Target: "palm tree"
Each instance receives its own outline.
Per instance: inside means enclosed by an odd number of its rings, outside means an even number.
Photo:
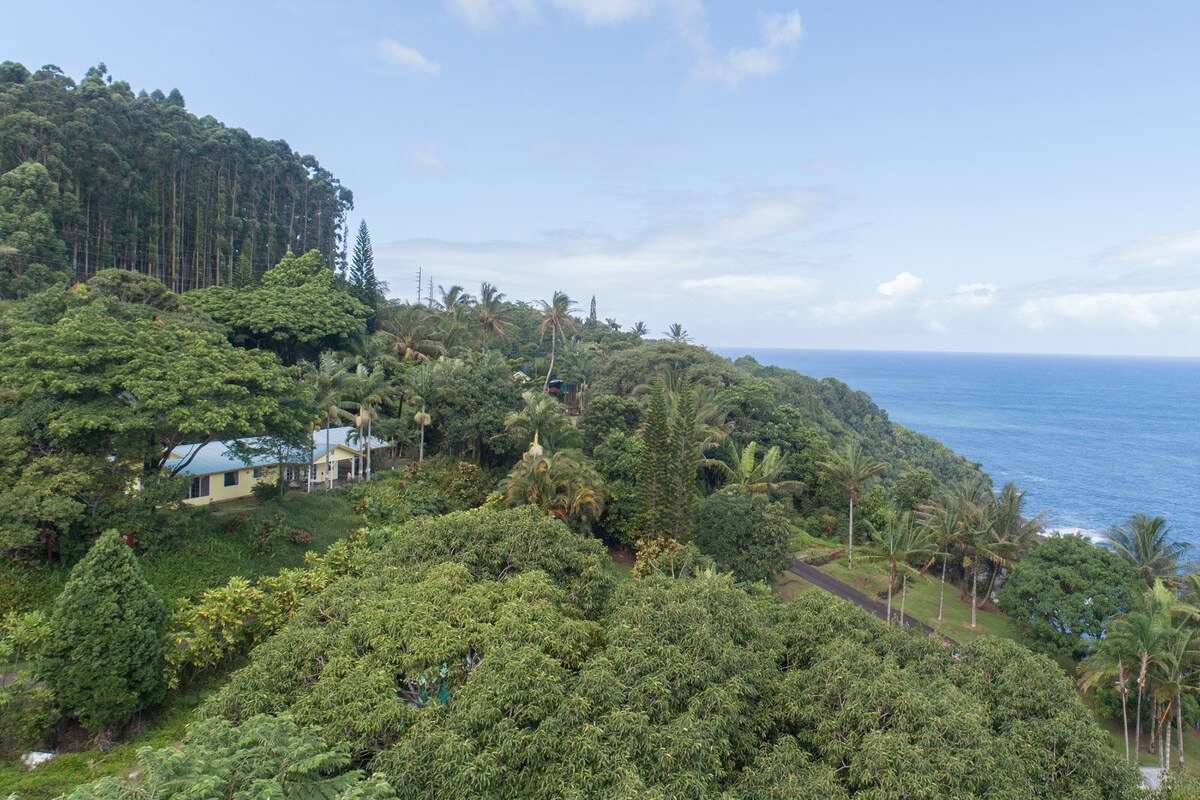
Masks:
[[[1132,667],[1136,661],[1136,655],[1127,648],[1127,640],[1119,636],[1109,635],[1102,640],[1097,650],[1080,664],[1081,688],[1087,690],[1110,681],[1121,697],[1125,758],[1128,763],[1131,757],[1127,706]]]
[[[687,343],[692,341],[692,338],[680,323],[672,323],[667,330],[662,333],[673,342],[678,343]]]
[[[360,363],[356,369],[353,389],[359,411],[355,421],[359,431],[359,438],[364,444],[365,471],[362,476],[368,481],[371,477],[371,447],[373,431],[373,421],[378,417],[378,408],[390,399],[396,387],[391,383],[383,370],[371,370]],[[362,429],[365,424],[365,438]]]
[[[480,294],[472,310],[472,317],[485,342],[496,339],[507,341],[509,337],[509,332],[516,324],[511,320],[507,307],[503,302],[505,295],[489,282],[482,282],[480,289]]]
[[[444,315],[452,317],[457,320],[464,318],[470,309],[473,298],[467,293],[461,285],[453,285],[447,289],[439,285],[438,289],[441,299],[432,299],[430,305]]]
[[[447,355],[447,349],[440,339],[436,322],[430,312],[425,306],[406,303],[391,307],[381,322],[381,330],[389,337],[390,347],[402,361],[412,361],[423,363],[437,357]]]
[[[867,554],[864,558],[886,560],[888,564],[888,585],[886,621],[890,624],[892,615],[892,599],[898,570],[902,572],[901,601],[901,624],[903,625],[907,578],[909,568],[908,561],[914,558],[924,558],[930,554],[932,547],[932,538],[928,529],[913,523],[912,516],[909,512],[892,515],[883,531],[876,531],[873,537],[877,548],[876,552]]]
[[[526,391],[522,394],[523,408],[507,415],[504,421],[505,430],[516,440],[524,444],[535,441],[552,445],[559,444],[558,439],[561,434],[569,429],[574,430],[560,403],[548,394]]]
[[[500,488],[506,506],[533,505],[565,521],[573,521],[585,526],[603,514],[605,489],[603,481],[596,471],[574,451],[559,451],[536,455],[530,453],[515,465],[506,478],[501,481]]]
[[[779,447],[774,445],[766,451],[761,460],[757,460],[757,442],[751,442],[739,450],[736,444],[729,440],[727,460],[713,462],[716,467],[726,478],[730,484],[736,486],[739,491],[751,494],[768,494],[773,491],[786,491],[796,493],[804,490],[804,484],[798,481],[780,479],[787,469]]]
[[[632,327],[630,331],[639,337],[644,337],[649,331],[648,326],[642,321],[637,321]]]
[[[993,560],[991,564],[989,584],[984,594],[983,605],[987,605],[992,595],[1001,568],[1008,565],[1007,560],[1018,558],[1032,549],[1042,531],[1042,513],[1030,519],[1025,517],[1023,509],[1026,491],[1017,489],[1014,483],[1009,482],[1003,488],[999,496],[995,498],[991,529],[992,541],[990,549],[994,552],[1006,554],[1007,561]]]
[[[954,549],[960,546],[963,532],[962,519],[957,505],[946,496],[924,507],[920,514],[920,522],[929,532],[937,548],[932,558],[941,558],[941,568],[937,622],[943,622],[944,594],[948,560]]]
[[[822,474],[825,478],[842,487],[843,491],[849,502],[848,559],[848,569],[853,569],[854,519],[854,506],[859,492],[872,477],[884,471],[888,465],[871,459],[856,443],[847,445],[846,451],[841,454],[835,454],[822,465]]]
[[[1171,530],[1162,517],[1152,517],[1139,513],[1130,518],[1123,526],[1112,526],[1105,533],[1106,541],[1118,555],[1137,570],[1149,587],[1157,578],[1172,584],[1178,579],[1180,560],[1189,547],[1186,543],[1169,541],[1167,537]]]
[[[543,392],[548,391],[549,383],[553,373],[558,341],[565,338],[566,333],[576,333],[576,324],[570,313],[576,310],[576,306],[565,292],[555,291],[550,302],[542,301],[542,319],[538,329],[539,336],[544,340],[545,334],[550,333],[552,341],[550,362],[543,388]]]
[[[354,373],[331,352],[327,351],[320,354],[317,364],[308,374],[308,381],[314,390],[316,406],[321,409],[325,416],[326,460],[326,479],[328,489],[333,487],[332,451],[330,429],[337,420],[352,420],[354,404],[352,398]],[[283,479],[282,473],[278,478]]]

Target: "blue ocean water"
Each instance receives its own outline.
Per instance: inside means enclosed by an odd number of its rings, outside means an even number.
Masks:
[[[1010,480],[1027,490],[1027,508],[1032,512],[1045,510],[1050,527],[1079,530],[1092,535],[1139,512],[1164,517],[1173,529],[1173,538],[1199,545],[1192,555],[1200,555],[1200,359],[1148,358],[719,348],[717,353],[732,358],[748,354],[763,364],[773,364],[819,378],[833,377],[869,394],[893,421],[935,438],[971,460],[979,462],[999,486]]]

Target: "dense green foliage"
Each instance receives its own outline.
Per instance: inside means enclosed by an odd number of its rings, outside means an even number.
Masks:
[[[0,63],[0,244],[14,247],[18,252],[0,256],[0,297],[23,296],[42,286],[72,278],[85,280],[100,269],[119,268],[154,276],[175,291],[231,283],[239,257],[253,275],[263,274],[289,251],[319,250],[327,267],[335,267],[341,257],[345,213],[353,206],[352,194],[311,156],[294,153],[285,141],[268,141],[187,111],[178,90],[134,93],[127,82],[112,80],[103,64],[89,70],[78,84],[52,64],[31,73],[20,64]]]
[[[315,734],[296,725],[290,717],[257,716],[236,727],[223,720],[204,720],[192,726],[181,747],[144,748],[138,752],[137,781],[111,777],[80,787],[68,795],[69,800],[163,800],[186,797],[225,798],[322,798],[326,800],[383,800],[395,796],[382,778],[365,779],[360,771],[343,771],[350,759],[343,749],[328,749]]]
[[[162,603],[143,577],[135,556],[114,530],[103,535],[74,570],[56,605],[51,620],[51,633],[42,656],[41,673],[62,709],[93,731],[124,722],[137,711],[162,698],[162,632],[166,612]]]
[[[1138,574],[1116,555],[1079,536],[1059,536],[1045,539],[1018,563],[997,595],[1000,608],[1022,624],[1023,638],[1033,649],[1052,655],[1065,655],[1078,659],[1083,657],[1091,645],[1103,638],[1108,621],[1115,615],[1131,610],[1142,590]]]
[[[703,553],[711,557],[721,569],[732,572],[740,581],[769,581],[792,563],[790,543],[792,532],[785,510],[762,495],[727,489],[711,495],[699,507],[695,519],[696,544]]]
[[[805,595],[789,607],[767,594],[742,591],[714,572],[680,580],[660,574],[614,589],[595,543],[531,512],[480,511],[417,522],[371,535],[383,547],[358,576],[335,579],[264,645],[207,707],[207,715],[239,722],[264,714],[289,714],[332,747],[348,747],[353,761],[386,776],[399,797],[458,795],[528,798],[574,796],[716,797],[896,795],[983,797],[1118,797],[1132,785],[1132,775],[1113,762],[1105,740],[1067,681],[1050,663],[1008,643],[988,641],[966,648],[957,664],[938,643],[893,630],[827,595]]]

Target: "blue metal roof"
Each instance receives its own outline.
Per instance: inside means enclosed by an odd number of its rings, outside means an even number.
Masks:
[[[247,450],[258,451],[243,457],[231,450],[233,442],[222,441],[205,444],[192,444],[182,445],[174,449],[166,465],[168,469],[179,459],[185,459],[195,451],[195,456],[189,464],[176,474],[195,476],[221,473],[254,467],[273,466],[278,463],[278,452],[259,451],[267,441],[265,437],[251,437],[234,441],[242,443]],[[292,451],[284,452],[285,463],[298,464],[315,463],[326,455],[326,429],[318,429],[312,433],[313,448],[311,453]],[[356,429],[350,425],[328,429],[330,449],[341,446],[361,454],[363,449]],[[377,437],[371,436],[372,449],[389,447],[389,443]]]

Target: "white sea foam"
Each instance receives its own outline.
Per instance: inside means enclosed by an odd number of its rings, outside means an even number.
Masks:
[[[1055,526],[1047,532],[1050,535],[1073,535],[1082,536],[1096,543],[1101,543],[1105,541],[1105,531],[1102,529],[1088,529],[1076,527],[1063,527]]]

